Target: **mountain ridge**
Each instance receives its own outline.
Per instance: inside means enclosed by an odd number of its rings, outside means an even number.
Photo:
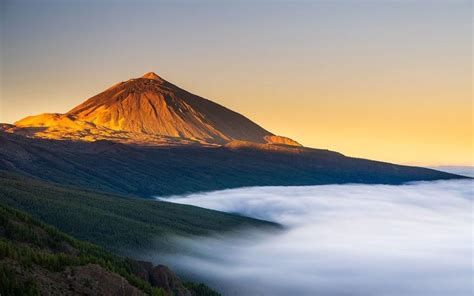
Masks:
[[[100,141],[92,142],[43,139],[35,139],[0,131],[0,169],[60,184],[70,185],[102,191],[146,197],[174,195],[250,186],[293,186],[356,183],[373,184],[402,184],[406,182],[464,178],[461,176],[424,168],[406,166],[349,157],[333,151],[309,148],[259,144],[230,145],[213,147],[207,147],[200,145],[183,145],[175,147],[131,145],[109,141]]]

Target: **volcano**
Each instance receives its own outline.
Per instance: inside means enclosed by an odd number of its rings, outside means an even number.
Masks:
[[[96,95],[64,114],[50,113],[27,117],[12,125],[0,123],[0,171],[6,171],[70,186],[142,197],[163,196],[250,186],[294,186],[351,183],[380,184],[402,184],[406,182],[461,178],[461,176],[420,168],[349,157],[337,152],[305,147],[288,138],[275,135],[242,115],[211,101],[190,93],[166,81],[151,71],[140,77],[121,82]]]
[[[28,117],[16,122],[10,130],[32,137],[90,141],[104,140],[153,145],[182,144],[222,145],[236,142],[300,146],[297,142],[285,137],[277,136],[240,114],[211,101],[193,94],[163,79],[153,72],[149,72],[140,77],[121,82],[94,96],[74,108],[65,114],[49,113]]]

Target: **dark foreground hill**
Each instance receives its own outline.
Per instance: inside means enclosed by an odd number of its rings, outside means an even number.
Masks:
[[[248,186],[281,185],[308,185],[354,183],[383,184],[401,184],[405,182],[445,179],[463,178],[456,175],[423,168],[398,165],[375,161],[347,157],[339,153],[316,149],[244,143],[234,143],[219,147],[193,146],[189,145],[176,147],[149,147],[105,141],[90,142],[78,141],[35,139],[0,131],[0,170],[14,172],[39,179],[101,191],[135,195],[143,197],[162,196]]]
[[[29,179],[0,171],[0,203],[7,205],[26,212],[38,219],[52,225],[76,238],[94,243],[121,254],[150,249],[162,251],[171,250],[176,247],[172,242],[168,240],[171,235],[196,236],[236,230],[248,227],[278,229],[279,225],[264,221],[192,206],[175,204],[153,200],[97,193],[90,191],[58,186],[41,181]]]
[[[182,283],[180,279],[165,266],[159,266],[153,267],[150,263],[119,257],[95,245],[77,240],[70,236],[65,234],[50,226],[33,219],[28,215],[0,203],[0,295],[124,295],[170,295],[180,296],[219,295],[202,284]]]

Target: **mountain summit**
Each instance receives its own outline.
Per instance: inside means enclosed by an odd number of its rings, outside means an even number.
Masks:
[[[159,77],[156,73],[152,72],[147,72],[149,73],[145,73],[141,78],[145,78],[155,80],[162,81],[161,77]]]
[[[65,114],[43,114],[25,118],[17,122],[8,130],[25,134],[32,137],[94,141],[103,139],[124,142],[147,144],[179,144],[198,143],[208,145],[221,145],[231,143],[251,142],[261,144],[279,144],[295,146],[300,146],[298,143],[288,138],[274,135],[242,115],[211,101],[190,93],[168,82],[153,72],[149,72],[138,78],[132,79],[119,83],[92,97]]]

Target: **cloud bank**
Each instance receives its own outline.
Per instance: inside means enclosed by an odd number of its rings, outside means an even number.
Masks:
[[[203,281],[227,295],[471,295],[473,286],[472,251],[472,220],[473,182],[464,180],[420,183],[400,186],[372,185],[338,185],[291,187],[259,187],[228,190],[169,198],[165,200],[230,212],[236,212],[253,217],[275,221],[287,226],[287,230],[277,234],[265,234],[252,231],[226,236],[198,239],[176,238],[183,249],[182,253],[152,258],[157,261],[167,264],[188,278]]]

